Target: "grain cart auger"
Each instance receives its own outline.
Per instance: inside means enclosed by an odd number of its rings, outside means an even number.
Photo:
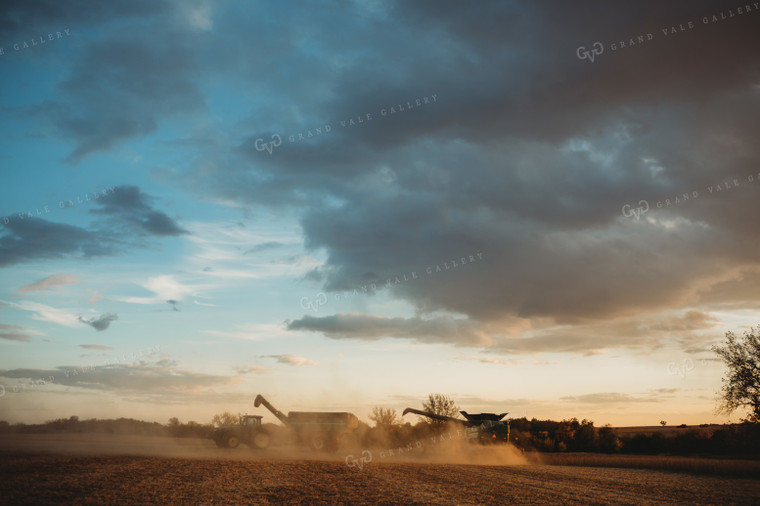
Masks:
[[[216,443],[218,447],[227,448],[236,448],[241,441],[246,444],[253,450],[259,450],[267,448],[270,442],[270,435],[262,426],[261,422],[262,416],[254,415],[246,415],[241,417],[238,425],[229,425],[216,428],[209,436]]]
[[[336,451],[338,447],[338,441],[341,436],[358,428],[358,419],[354,414],[346,412],[289,412],[287,416],[278,410],[261,395],[257,395],[254,401],[254,406],[258,407],[263,404],[270,411],[285,425],[293,430],[299,442],[310,444],[316,450]]]
[[[465,426],[468,439],[472,442],[478,442],[482,444],[499,443],[507,443],[509,440],[509,422],[501,421],[508,413],[497,414],[493,413],[488,413],[470,414],[465,411],[459,411],[465,418],[465,420],[423,411],[412,408],[407,408],[403,411],[402,416],[411,413],[441,421],[457,423]]]

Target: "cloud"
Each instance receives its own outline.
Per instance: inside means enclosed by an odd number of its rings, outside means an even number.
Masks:
[[[107,329],[112,322],[118,320],[118,315],[115,313],[107,313],[102,315],[98,318],[93,318],[89,320],[85,319],[80,316],[79,321],[86,324],[91,326],[97,331],[103,331]]]
[[[278,248],[284,246],[284,244],[276,241],[269,241],[257,245],[250,249],[244,252],[244,254],[258,253],[269,250]]]
[[[363,314],[339,314],[331,316],[317,317],[307,315],[298,320],[287,322],[287,330],[303,330],[320,332],[333,339],[345,339],[376,340],[388,337],[413,339],[422,342],[450,343],[462,346],[481,346],[493,344],[493,340],[478,323],[449,317],[441,317],[432,319],[410,318],[392,318]]]
[[[758,200],[760,153],[754,138],[760,113],[755,54],[747,50],[760,42],[755,12],[670,37],[659,29],[718,12],[716,2],[678,1],[624,7],[593,1],[593,17],[569,4],[546,2],[494,2],[486,4],[423,2],[353,2],[341,7],[269,5],[264,23],[257,9],[246,10],[235,4],[138,2],[135,7],[101,7],[85,2],[68,10],[49,4],[56,17],[19,4],[2,16],[0,26],[9,35],[61,19],[101,27],[102,36],[72,49],[71,64],[53,99],[22,110],[74,147],[67,159],[72,164],[132,139],[141,139],[169,122],[205,123],[170,141],[184,170],[166,181],[201,198],[246,211],[253,209],[298,216],[308,252],[322,252],[327,260],[308,277],[333,292],[455,261],[460,265],[438,275],[390,287],[388,295],[410,305],[417,318],[365,315],[293,322],[333,338],[379,339],[381,335],[521,352],[560,351],[592,354],[635,337],[655,348],[671,338],[705,330],[710,321],[664,321],[648,330],[630,320],[689,310],[707,315],[711,308],[754,308],[760,280],[760,262],[756,255]],[[117,254],[128,246],[85,229],[51,227],[42,235],[18,228],[0,237],[0,267],[24,261]],[[124,198],[97,211],[118,223],[112,228],[146,236],[176,236],[186,233],[173,217],[154,209],[140,191],[126,186]],[[209,124],[198,70],[251,91],[232,125]],[[576,48],[599,39],[607,49],[595,63],[577,59]],[[647,199],[652,209],[639,221],[621,216],[621,206]],[[256,150],[255,140],[277,132],[285,138],[272,154]],[[218,278],[260,277],[252,267],[216,268]],[[653,41],[613,51],[609,44],[652,31]],[[295,143],[287,137],[330,124],[333,130]],[[516,335],[498,330],[503,321],[524,323]],[[706,189],[736,178],[740,185],[717,192]],[[675,205],[664,204],[694,190],[701,195]],[[278,51],[252,53],[246,48],[263,47],[276,40]],[[199,270],[230,252],[214,249]],[[462,264],[459,259],[483,252],[484,262]],[[161,27],[160,35],[145,40],[144,28]],[[383,116],[381,110],[401,104],[405,111]],[[362,125],[341,126],[341,120],[364,117]],[[601,330],[602,336],[582,335],[587,330]],[[616,330],[632,330],[632,335],[614,335]]]
[[[746,16],[667,39],[659,28],[715,12],[714,2],[672,2],[647,9],[619,8],[596,1],[593,21],[568,4],[522,2],[478,4],[414,2],[390,4],[370,13],[366,4],[355,4],[344,12],[328,11],[332,20],[348,28],[339,38],[317,23],[305,40],[320,41],[322,51],[305,53],[297,43],[272,66],[284,75],[260,86],[266,99],[251,112],[250,133],[243,136],[231,154],[221,133],[202,145],[203,161],[181,180],[182,187],[242,207],[284,208],[300,215],[307,249],[326,252],[326,261],[320,272],[324,291],[338,291],[459,259],[482,252],[485,260],[449,269],[446,273],[391,287],[389,295],[409,303],[419,318],[402,322],[386,317],[336,317],[321,321],[305,318],[294,323],[308,329],[324,326],[330,338],[400,336],[407,332],[424,342],[439,342],[433,334],[417,328],[442,313],[466,317],[443,337],[465,345],[495,340],[493,328],[506,318],[528,321],[527,329],[554,327],[524,341],[506,339],[505,349],[586,352],[623,341],[619,336],[585,337],[566,328],[688,309],[707,312],[693,303],[699,294],[718,296],[721,304],[748,303],[760,285],[755,274],[740,292],[710,290],[740,273],[760,273],[760,264],[750,245],[759,232],[751,218],[760,212],[759,185],[746,179],[760,168],[760,152],[750,132],[757,130],[760,105],[753,54],[742,50],[760,43],[755,17]],[[575,56],[577,46],[602,39],[608,50],[594,65]],[[233,61],[254,68],[269,61],[263,54],[253,64],[242,50],[231,48],[218,64],[221,71]],[[653,209],[639,222],[621,215],[621,206],[647,198]],[[613,51],[608,44],[648,31],[657,35],[651,43]],[[255,150],[254,141],[275,132],[285,135],[283,145],[271,154]],[[286,136],[329,123],[333,132],[291,144]],[[223,8],[215,14],[215,24],[245,37],[243,20],[231,21]],[[298,68],[320,84],[307,90],[286,76],[288,68]],[[741,186],[717,195],[706,188],[737,176]],[[305,19],[273,8],[270,15],[298,28]],[[675,206],[665,206],[665,200],[698,189],[700,197]],[[375,115],[360,126],[343,127],[339,121],[367,113]],[[400,102],[406,110],[391,117],[378,112]],[[656,328],[647,343],[662,343],[671,337]],[[354,29],[361,31],[362,45],[346,47]],[[418,107],[414,100],[436,93],[437,101]],[[363,20],[360,30],[346,21],[352,17]]]
[[[193,53],[188,46],[174,43],[169,25],[154,33],[151,42],[135,33],[134,25],[126,26],[112,26],[96,44],[86,44],[71,63],[72,69],[67,79],[57,86],[58,100],[40,104],[30,109],[30,113],[47,121],[62,138],[74,143],[75,148],[64,160],[73,166],[95,153],[107,151],[132,138],[146,136],[155,132],[162,120],[193,111],[203,111],[204,97],[191,77],[198,69]]]
[[[38,335],[45,335],[44,333],[32,330],[16,325],[0,324],[0,339],[3,339],[11,341],[30,342],[32,339],[31,334]]]
[[[113,192],[107,196],[92,200],[101,208],[90,210],[90,213],[106,217],[88,228],[58,223],[23,215],[13,216],[4,221],[4,228],[0,233],[0,268],[19,263],[67,258],[78,259],[89,259],[123,254],[126,250],[146,247],[144,237],[180,236],[188,233],[169,217],[149,205],[151,198],[134,186],[113,187]],[[58,277],[47,283],[65,280],[68,285],[73,277],[65,278]]]
[[[563,325],[554,324],[550,319],[536,320],[505,319],[497,323],[489,324],[470,319],[441,316],[433,318],[396,318],[357,313],[317,317],[306,315],[300,319],[286,322],[286,330],[318,332],[331,339],[341,340],[345,339],[372,341],[390,338],[402,339],[431,344],[440,343],[462,347],[479,348],[489,353],[504,355],[527,355],[545,353],[565,353],[591,356],[618,349],[646,350],[652,351],[662,347],[665,342],[675,342],[685,350],[698,346],[705,346],[716,339],[712,333],[716,320],[708,314],[692,310],[684,312],[683,316],[673,315],[654,316],[643,314],[632,317]],[[516,359],[503,359],[499,357],[491,357],[482,361],[491,363],[514,364]]]
[[[37,291],[43,291],[52,290],[60,286],[64,286],[78,283],[79,277],[77,276],[66,274],[56,274],[44,278],[34,283],[21,287],[18,291],[22,293]]]
[[[115,349],[109,346],[96,344],[81,344],[78,346],[87,349],[106,350],[110,350]]]
[[[102,234],[75,226],[56,223],[36,218],[27,218],[22,220],[12,220],[7,224],[0,238],[0,268],[23,262],[58,259],[69,257],[78,258],[90,258],[118,254],[118,242],[107,233]]]
[[[284,329],[282,325],[276,324],[245,324],[237,326],[235,331],[209,330],[204,331],[205,334],[217,337],[250,340],[257,340],[270,339],[280,337],[290,337],[290,334]]]
[[[197,393],[213,387],[239,384],[240,380],[237,375],[233,376],[210,375],[179,369],[176,362],[168,360],[161,360],[157,362],[143,361],[137,364],[114,364],[94,366],[59,366],[53,369],[24,369],[0,370],[0,377],[8,378],[36,380],[53,376],[52,384],[80,388],[88,390],[108,391],[120,394],[149,395],[159,392],[166,393]]]
[[[39,303],[28,301],[21,301],[17,303],[5,303],[9,306],[21,310],[33,312],[32,318],[36,320],[49,322],[68,327],[75,327],[79,326],[79,322],[76,316],[63,310]]]
[[[172,306],[175,311],[178,311],[176,305],[182,301],[186,295],[196,295],[196,289],[180,282],[170,275],[161,275],[149,278],[148,280],[138,284],[147,290],[153,292],[154,296],[150,297],[137,297],[133,296],[116,298],[118,300],[129,303],[140,304],[147,304],[166,303]]]
[[[269,355],[268,357],[276,359],[278,363],[296,366],[301,366],[318,365],[320,362],[306,359],[306,358],[294,355],[284,354],[286,355]]]
[[[624,403],[639,403],[662,402],[667,401],[666,397],[678,389],[673,389],[667,390],[661,389],[644,396],[636,396],[624,393],[610,392],[588,394],[577,396],[570,396],[562,397],[561,400],[567,402],[587,404],[609,404],[614,405]]]
[[[234,369],[237,373],[241,375],[252,374],[263,374],[267,372],[266,368],[259,366],[244,366],[239,367],[235,367]]]
[[[140,232],[148,235],[161,236],[176,236],[188,233],[163,212],[153,209],[149,203],[152,198],[141,192],[137,186],[118,186],[114,195],[96,201],[101,207],[89,212],[96,214],[110,216],[117,222],[129,224]]]

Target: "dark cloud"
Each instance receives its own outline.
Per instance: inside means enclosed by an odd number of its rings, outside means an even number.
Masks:
[[[20,37],[32,37],[40,33],[77,27],[102,25],[110,20],[136,18],[154,15],[166,10],[171,3],[159,0],[138,0],[131,2],[110,4],[93,0],[81,0],[74,2],[61,2],[54,0],[5,0],[0,15],[0,36],[5,40]]]
[[[161,122],[207,112],[195,78],[202,57],[207,75],[246,81],[251,93],[240,98],[243,119],[228,127],[207,126],[181,134],[171,145],[184,147],[186,171],[169,181],[204,198],[298,213],[308,251],[326,251],[326,264],[307,277],[321,282],[325,291],[339,291],[482,252],[486,260],[390,288],[391,294],[408,302],[419,316],[411,319],[348,315],[290,323],[337,338],[386,336],[472,345],[487,342],[506,351],[595,351],[622,341],[613,332],[624,328],[650,345],[709,326],[706,307],[753,307],[760,282],[755,218],[760,210],[760,152],[754,135],[760,128],[760,76],[755,49],[760,41],[760,14],[755,10],[720,22],[704,24],[702,18],[726,10],[726,3],[706,0],[661,2],[651,0],[625,6],[592,0],[581,7],[565,2],[358,2],[335,7],[268,5],[267,16],[226,3],[214,8],[214,24],[225,29],[189,35],[194,28],[175,22],[179,10],[172,5],[124,7],[124,24],[73,55],[70,74],[58,86],[56,100],[29,109],[75,145],[67,161],[72,163],[124,141],[152,133]],[[99,211],[146,235],[179,235],[185,231],[135,191]],[[0,264],[85,253],[88,236],[61,239],[39,256],[28,245],[0,254]],[[697,314],[686,322],[659,321],[661,329],[630,323],[631,316],[692,309]],[[578,59],[575,49],[600,41],[607,49],[594,63]],[[31,8],[16,5],[2,25],[16,31],[19,19],[35,19]],[[645,199],[651,209],[639,220],[622,216],[621,207]],[[256,139],[282,134],[284,143],[270,154],[256,148]],[[287,137],[330,124],[333,130],[295,143]],[[492,330],[506,320],[520,334],[539,329],[524,340]],[[610,44],[651,33],[652,41],[614,50]],[[114,19],[104,6],[87,15],[79,5],[84,21]],[[562,325],[603,330],[602,339],[592,339]],[[666,36],[661,30],[691,21],[696,28]],[[406,109],[384,117],[379,111],[399,104]],[[694,191],[700,196],[672,205],[665,204]],[[168,27],[146,40],[143,28]],[[340,121],[361,117],[367,121],[344,127]],[[461,316],[442,321],[440,312]]]
[[[16,325],[0,324],[0,339],[3,339],[13,341],[30,342],[32,339],[27,330],[20,326]]]
[[[13,220],[5,225],[4,232],[0,237],[0,268],[18,263],[42,259],[48,260],[69,257],[78,257],[87,258],[113,255],[117,253],[118,242],[109,234],[102,234],[75,226],[51,222],[36,218],[28,218],[21,220]]]
[[[662,316],[658,318],[637,317],[587,322],[574,325],[553,325],[544,320],[504,319],[497,323],[488,324],[475,320],[445,316],[430,318],[394,318],[363,314],[340,314],[322,317],[305,316],[298,320],[285,322],[287,329],[322,333],[327,338],[338,340],[348,339],[370,341],[393,338],[432,344],[439,343],[481,349],[485,352],[503,355],[524,355],[546,353],[568,353],[590,356],[617,349],[650,350],[661,348],[666,341],[686,351],[695,347],[706,348],[717,339],[711,331],[716,321],[709,315],[692,311],[680,316]],[[484,360],[490,363],[509,364],[515,360]]]
[[[91,326],[97,331],[103,331],[107,329],[112,322],[118,320],[118,315],[115,313],[107,313],[102,315],[98,318],[93,318],[88,320],[81,317],[78,318],[80,322],[84,323]]]
[[[69,53],[71,61],[69,74],[57,87],[57,95],[54,100],[24,108],[29,113],[46,120],[58,135],[74,143],[75,147],[64,160],[75,165],[93,153],[105,151],[127,140],[152,134],[164,119],[203,108],[203,98],[192,77],[197,69],[193,51],[179,40],[198,34],[187,24],[186,13],[195,6],[165,1],[137,2],[130,6],[108,6],[101,3],[86,1],[63,5],[48,1],[31,3],[16,2],[0,16],[0,33],[22,40],[69,28],[72,40],[94,26],[105,34],[94,44],[81,39]],[[151,32],[150,40],[143,35]]]
[[[345,339],[378,340],[386,337],[409,338],[424,342],[446,342],[464,346],[489,346],[493,341],[476,322],[443,317],[435,319],[425,320],[418,318],[390,318],[364,314],[339,314],[325,317],[315,317],[307,315],[300,319],[286,323],[289,330],[304,330],[320,332],[333,339]]]
[[[48,221],[44,219],[19,215],[19,219],[8,219],[0,233],[0,268],[18,263],[42,260],[69,258],[91,258],[117,255],[128,249],[145,246],[144,236],[176,236],[188,233],[173,220],[151,205],[151,198],[134,186],[118,186],[107,197],[94,200],[100,207],[89,212],[104,218],[87,228]],[[73,283],[75,279],[67,275],[55,275],[36,284],[23,287],[28,290]]]
[[[560,3],[458,4],[397,4],[392,19],[403,19],[393,37],[415,41],[415,55],[399,55],[398,46],[383,36],[363,47],[373,65],[356,63],[333,79],[338,92],[328,104],[308,101],[300,107],[313,113],[303,127],[331,122],[335,132],[310,142],[287,143],[270,156],[250,147],[258,132],[242,143],[240,153],[256,171],[218,179],[213,189],[240,202],[280,201],[304,208],[302,222],[308,247],[328,251],[327,265],[320,272],[326,290],[342,290],[428,265],[443,257],[455,258],[481,251],[489,258],[483,264],[391,288],[423,314],[442,310],[464,314],[481,322],[496,322],[506,317],[550,318],[559,323],[579,323],[683,306],[696,290],[733,276],[734,265],[757,271],[760,266],[750,244],[756,243],[759,183],[750,184],[747,176],[760,173],[760,153],[752,137],[759,120],[757,57],[747,49],[760,43],[757,13],[705,27],[700,18],[726,7],[716,2],[645,3],[629,10],[601,3],[583,9]],[[343,129],[338,120],[436,92],[437,103]],[[599,39],[607,43],[607,53],[594,64],[577,59],[575,48]],[[649,198],[651,221],[622,218],[621,206]],[[655,34],[652,43],[613,52],[608,44],[642,32]],[[594,346],[589,338],[543,337],[547,349]],[[697,189],[701,198],[678,206],[657,208],[656,203]],[[692,33],[666,37],[660,28],[692,20],[699,25]],[[707,188],[735,176],[742,186],[720,194]],[[386,25],[381,18],[362,28],[373,35]],[[358,330],[374,336],[377,321]],[[335,316],[332,323],[344,331],[345,317]],[[740,295],[724,291],[724,303]],[[445,50],[431,47],[447,39]],[[708,273],[705,264],[721,266]]]
[[[100,199],[96,201],[102,208],[89,211],[90,213],[110,216],[116,221],[123,224],[130,224],[140,232],[156,236],[176,236],[188,233],[187,231],[178,226],[176,222],[162,212],[154,209],[151,205],[151,198],[135,186],[118,186],[114,195],[106,199]]]

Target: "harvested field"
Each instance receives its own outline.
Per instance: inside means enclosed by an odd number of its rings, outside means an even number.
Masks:
[[[85,448],[80,444],[90,436],[49,436],[47,451],[35,443],[41,437],[29,435],[0,439],[0,496],[6,504],[394,504],[532,504],[539,503],[616,504],[723,503],[752,504],[760,499],[760,481],[755,479],[723,478],[638,469],[596,468],[534,464],[499,465],[447,464],[375,458],[361,467],[350,468],[343,460],[325,460],[317,453],[275,458],[267,453],[254,453],[243,447],[229,451],[218,450],[202,440],[188,440],[179,445],[167,438],[112,437],[110,453],[104,450],[108,436],[102,436]],[[190,458],[186,452],[199,452],[198,458]],[[23,446],[32,446],[31,451],[23,451]],[[160,456],[172,452],[176,456]]]
[[[568,465],[572,466],[632,468],[696,473],[717,476],[753,477],[760,477],[760,461],[752,460],[671,456],[651,455],[617,455],[586,453],[544,453],[528,459],[550,465]]]

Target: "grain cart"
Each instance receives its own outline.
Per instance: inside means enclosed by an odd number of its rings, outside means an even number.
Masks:
[[[465,432],[470,442],[475,442],[483,444],[500,443],[508,443],[510,430],[508,421],[501,421],[508,413],[497,414],[493,413],[488,413],[470,414],[465,411],[459,411],[466,418],[464,420],[419,410],[412,408],[406,408],[401,415],[403,416],[410,412],[422,416],[441,421],[458,423],[466,427]]]
[[[261,395],[257,395],[254,401],[254,406],[258,407],[263,404],[268,409],[285,425],[293,430],[299,442],[308,444],[315,450],[337,451],[339,437],[358,428],[358,419],[354,414],[346,412],[289,412],[287,416],[278,410]]]
[[[214,430],[209,437],[214,440],[218,447],[227,448],[236,448],[240,442],[246,443],[250,448],[255,450],[268,448],[270,441],[270,435],[262,426],[262,416],[256,415],[245,415],[240,418],[240,423],[237,425],[222,426]]]

